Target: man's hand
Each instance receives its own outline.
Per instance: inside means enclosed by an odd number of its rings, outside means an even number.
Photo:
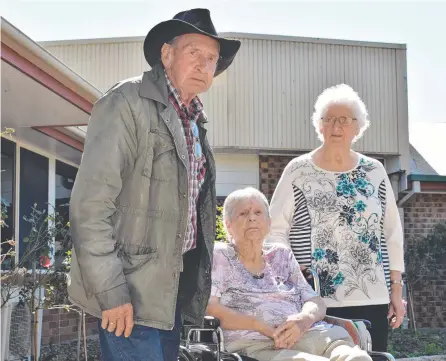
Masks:
[[[398,328],[402,324],[406,310],[405,309],[404,302],[402,298],[402,287],[398,285],[392,285],[391,298],[388,314],[388,319],[391,319],[390,324],[393,329]]]
[[[129,337],[133,328],[134,324],[133,317],[133,309],[132,304],[129,303],[109,310],[102,311],[102,320],[101,327],[108,330],[110,332],[115,332],[116,337],[120,337],[124,333],[124,337]]]

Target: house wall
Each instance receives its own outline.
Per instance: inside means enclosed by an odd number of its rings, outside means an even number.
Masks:
[[[422,280],[421,285],[414,287],[413,294],[413,303],[416,323],[418,327],[446,327],[446,259],[442,266],[432,275]],[[404,207],[404,222],[405,242],[409,244],[416,241],[418,238],[426,236],[435,224],[441,222],[446,222],[446,194],[433,194],[423,193],[414,195]]]
[[[228,195],[233,191],[240,188],[249,187],[259,188],[259,160],[257,155],[237,154],[215,154],[216,170],[216,193],[217,197],[224,197]]]
[[[294,157],[292,156],[266,156],[264,155],[259,157],[260,173],[260,191],[264,193],[268,200],[270,201],[279,180],[283,171],[286,166]]]
[[[67,311],[63,309],[54,309],[52,310],[44,310],[42,320],[42,337],[41,341],[42,345],[62,343],[68,341],[76,340],[78,336],[79,326],[79,322],[82,322],[80,313],[73,311]],[[98,323],[97,319],[90,315],[86,315],[85,323],[87,336],[98,334]]]
[[[234,62],[228,70],[216,78],[211,90],[202,96],[209,119],[209,139],[213,148],[264,150],[311,150],[319,144],[310,121],[314,103],[318,95],[327,87],[340,83],[347,83],[357,90],[368,106],[372,123],[371,128],[357,144],[357,150],[370,153],[401,155],[402,160],[408,153],[406,70],[406,50],[404,45],[300,38],[264,35],[224,34],[242,41],[242,46]],[[139,75],[148,68],[142,53],[143,38],[101,39],[40,43],[49,51],[102,91],[121,80]],[[408,160],[402,162],[402,169],[408,169]]]

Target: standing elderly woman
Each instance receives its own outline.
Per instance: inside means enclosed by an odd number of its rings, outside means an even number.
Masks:
[[[320,321],[324,318],[326,308],[323,301],[306,282],[295,258],[290,249],[279,244],[264,245],[264,240],[269,231],[270,225],[269,206],[265,196],[255,189],[247,188],[232,193],[226,198],[223,209],[224,222],[230,240],[229,244],[217,243],[214,250],[211,297],[207,310],[207,314],[219,318],[224,331],[228,351],[242,353],[261,361],[279,360],[284,361],[308,360],[367,361],[372,360],[366,353],[354,345],[348,333],[342,327],[331,325]]]
[[[401,325],[405,311],[402,298],[402,281],[401,274],[404,270],[403,245],[403,233],[393,191],[384,167],[380,162],[351,150],[352,144],[361,137],[369,125],[366,107],[356,92],[349,86],[343,84],[326,89],[317,99],[313,116],[313,124],[323,144],[312,152],[294,159],[286,166],[272,198],[270,211],[272,219],[271,241],[289,245],[302,268],[311,267],[317,271],[321,284],[321,294],[328,308],[327,315],[353,319],[362,318],[372,321],[371,335],[374,351],[386,351],[389,322],[394,329]]]

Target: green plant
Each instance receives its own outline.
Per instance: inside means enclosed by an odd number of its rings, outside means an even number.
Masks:
[[[422,287],[430,284],[432,277],[440,267],[444,267],[446,256],[446,222],[440,222],[433,227],[431,231],[427,236],[417,239],[413,239],[408,242],[406,247],[405,254],[406,273],[405,274],[410,305],[409,307],[411,323],[415,331],[417,330],[416,319],[413,307],[413,303],[412,296],[414,288]]]
[[[446,354],[446,329],[420,329],[415,332],[412,330],[399,328],[401,329],[390,330],[389,335],[387,351],[392,354],[396,358],[405,358],[432,355]]]
[[[223,207],[219,206],[217,206],[217,210],[216,229],[216,241],[223,242],[227,242],[227,237],[223,221],[222,213],[223,209]]]
[[[425,355],[437,355],[441,354],[442,350],[440,346],[436,343],[432,342],[425,346]]]
[[[23,219],[29,224],[30,230],[28,236],[23,239],[22,250],[19,258],[10,268],[3,271],[1,277],[2,288],[1,297],[1,307],[3,307],[15,293],[18,287],[20,288],[20,301],[27,303],[33,313],[37,309],[42,308],[43,304],[35,296],[39,290],[45,288],[49,280],[59,271],[51,264],[51,260],[53,241],[56,237],[64,240],[69,237],[69,231],[68,226],[62,217],[56,212],[53,214],[48,214],[46,210],[40,210],[35,203],[29,216],[24,216]],[[15,251],[10,251],[11,254],[15,254]],[[13,247],[16,243],[10,243]]]
[[[434,271],[443,263],[446,256],[446,222],[442,222],[435,225],[430,233],[425,237],[414,240],[407,245],[405,253],[406,273],[407,281],[413,286],[426,281],[426,277],[431,276]]]
[[[69,226],[57,212],[49,214],[46,210],[39,209],[35,203],[29,215],[22,218],[29,224],[30,231],[21,244],[20,255],[17,261],[15,257],[15,242],[9,241],[11,246],[9,253],[11,261],[10,265],[1,274],[1,304],[2,308],[12,299],[17,297],[18,302],[23,305],[31,312],[33,325],[31,329],[32,351],[32,361],[37,352],[38,328],[39,321],[37,311],[46,308],[70,308],[66,294],[66,266],[63,261],[61,266],[57,267],[52,262],[54,240],[58,239],[63,244],[69,245]],[[2,227],[6,226],[6,222],[2,222]]]

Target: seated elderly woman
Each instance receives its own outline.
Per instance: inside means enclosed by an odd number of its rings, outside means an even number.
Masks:
[[[252,187],[232,192],[226,199],[223,208],[223,219],[229,238],[229,243],[215,243],[211,295],[207,311],[208,315],[219,318],[225,337],[227,351],[240,353],[261,361],[278,360],[284,361],[289,360],[371,360],[370,356],[355,345],[346,330],[341,327],[328,324],[323,321],[326,309],[324,303],[306,281],[292,252],[289,248],[279,244],[264,244],[264,239],[269,234],[270,220],[268,202],[263,194]]]

